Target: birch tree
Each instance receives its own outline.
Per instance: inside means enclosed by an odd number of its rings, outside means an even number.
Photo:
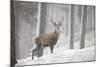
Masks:
[[[73,49],[74,48],[73,44],[74,40],[74,28],[73,30],[74,26],[74,5],[69,5],[69,41],[70,49]]]
[[[45,3],[40,3],[39,1],[38,10],[38,17],[37,22],[38,20],[37,25],[37,36],[38,36],[45,33],[45,29],[46,21],[46,10],[47,4]],[[43,56],[43,48],[40,48],[39,52],[39,56]]]
[[[37,28],[36,33],[36,37],[39,36],[40,25],[41,13],[40,15],[41,11],[41,3],[39,1],[38,5],[38,9],[37,22],[37,26],[36,30]]]
[[[82,6],[82,10],[81,23],[80,36],[80,49],[84,48],[85,46],[85,40],[86,28],[87,16],[87,6],[85,5],[86,6]]]

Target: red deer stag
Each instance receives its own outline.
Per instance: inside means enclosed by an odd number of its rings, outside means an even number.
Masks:
[[[39,59],[39,56],[40,48],[49,47],[50,47],[51,53],[53,53],[53,49],[55,44],[56,44],[60,33],[60,29],[61,23],[62,23],[64,18],[62,16],[62,20],[58,23],[54,22],[51,20],[52,24],[53,22],[53,27],[54,27],[53,31],[47,34],[41,35],[39,35],[39,36],[35,38],[36,48],[32,50],[32,60],[35,53],[36,56],[36,53]]]

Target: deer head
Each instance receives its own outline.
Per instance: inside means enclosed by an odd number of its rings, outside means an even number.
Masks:
[[[64,19],[63,16],[62,17],[61,21],[57,22],[59,23],[53,21],[51,18],[51,22],[52,22],[54,28],[54,32],[59,34],[60,32],[60,28],[62,23]]]

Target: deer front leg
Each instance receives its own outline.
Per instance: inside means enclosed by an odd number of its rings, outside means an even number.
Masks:
[[[41,45],[40,52],[40,56],[43,56],[44,49],[44,45]]]
[[[38,44],[36,47],[36,52],[38,59],[39,57],[39,48],[40,48]]]
[[[52,45],[50,45],[51,53],[52,55],[53,51],[54,46]]]

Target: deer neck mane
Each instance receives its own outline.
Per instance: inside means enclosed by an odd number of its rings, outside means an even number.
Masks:
[[[59,36],[60,32],[59,30],[53,30],[53,33],[55,36]]]
[[[54,29],[53,28],[52,32],[49,32],[48,35],[51,35],[53,37],[57,37],[58,38],[60,34],[60,31],[58,31]]]

